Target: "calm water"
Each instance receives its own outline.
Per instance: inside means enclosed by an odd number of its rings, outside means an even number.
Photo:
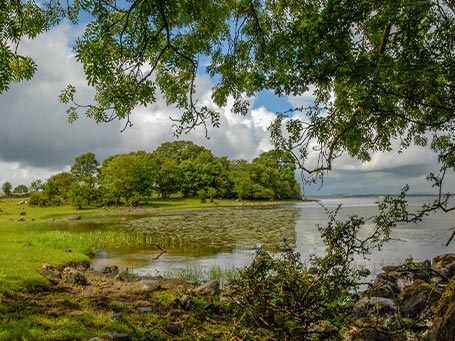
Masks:
[[[218,211],[208,211],[195,214],[182,214],[161,219],[143,217],[137,221],[129,222],[130,226],[146,226],[151,232],[163,236],[163,241],[171,235],[173,242],[164,245],[167,252],[162,253],[156,248],[143,248],[131,247],[99,250],[93,262],[94,267],[100,269],[109,265],[118,265],[122,270],[126,268],[140,274],[171,274],[183,268],[200,269],[207,269],[213,266],[218,266],[222,269],[247,266],[253,258],[256,246],[261,245],[272,251],[278,251],[278,245],[284,240],[302,254],[304,261],[311,254],[321,254],[324,248],[316,225],[325,223],[328,219],[321,204],[328,208],[336,208],[338,204],[342,204],[341,217],[353,214],[369,217],[375,214],[377,197],[322,198],[320,203],[311,202],[295,204],[291,207],[276,209],[222,209]],[[418,224],[409,224],[398,226],[391,234],[392,240],[380,251],[374,253],[369,260],[357,259],[358,266],[367,267],[374,272],[378,273],[383,265],[401,262],[410,255],[416,260],[430,259],[436,255],[448,252],[455,252],[453,243],[448,247],[444,246],[451,233],[450,227],[455,225],[455,213],[446,214],[438,213],[426,218]],[[411,197],[408,204],[412,208],[435,199],[434,197]],[[363,232],[367,233],[371,226],[367,224]],[[125,228],[123,225],[114,228]]]

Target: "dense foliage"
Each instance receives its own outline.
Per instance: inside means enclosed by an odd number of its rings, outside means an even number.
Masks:
[[[95,90],[94,103],[79,105],[75,86],[70,85],[61,93],[60,100],[67,104],[70,121],[76,119],[80,110],[98,122],[121,118],[129,125],[135,107],[154,103],[161,94],[168,104],[176,105],[182,115],[175,121],[177,134],[201,124],[219,125],[219,113],[216,106],[205,106],[196,100],[197,77],[202,73],[209,73],[213,82],[212,100],[217,106],[225,106],[230,98],[235,99],[231,110],[245,115],[249,107],[249,98],[266,89],[278,96],[300,96],[312,91],[315,103],[300,107],[289,107],[270,128],[272,139],[278,149],[291,151],[309,181],[316,181],[332,168],[333,161],[345,153],[364,162],[370,161],[373,152],[395,150],[400,151],[412,145],[429,145],[438,156],[439,172],[429,173],[428,180],[440,190],[440,199],[423,211],[455,209],[449,206],[445,195],[444,179],[454,168],[455,69],[453,65],[455,46],[452,33],[455,29],[455,8],[451,1],[411,0],[361,1],[347,0],[303,1],[273,0],[253,1],[249,0],[185,1],[150,0],[102,1],[85,0],[36,2],[30,1],[6,1],[0,12],[1,85],[0,92],[6,89],[10,82],[30,78],[36,66],[31,59],[18,53],[17,45],[22,37],[34,37],[66,17],[76,23],[81,18],[88,23],[83,34],[75,43],[76,56],[83,66],[88,82]],[[166,165],[170,171],[176,166],[170,162]]]
[[[275,151],[265,152],[250,163],[244,160],[230,160],[226,157],[216,157],[207,149],[188,141],[165,142],[154,151],[149,153],[142,151],[116,155],[106,158],[100,167],[94,153],[83,154],[77,157],[69,172],[64,172],[54,175],[45,181],[36,181],[31,185],[30,204],[43,206],[70,203],[78,207],[94,205],[125,205],[136,206],[155,195],[164,198],[175,196],[199,198],[204,201],[219,198],[228,198],[260,200],[280,200],[301,198],[300,187],[295,178],[296,166],[289,152]]]

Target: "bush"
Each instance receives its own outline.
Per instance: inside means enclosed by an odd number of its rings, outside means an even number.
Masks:
[[[245,323],[244,327],[252,326],[269,331],[278,339],[320,340],[338,339],[346,326],[351,307],[358,298],[356,293],[359,285],[360,274],[353,264],[355,254],[364,256],[381,247],[388,238],[388,224],[376,224],[375,228],[363,239],[357,235],[367,220],[354,215],[341,222],[336,217],[342,206],[340,206],[333,211],[326,210],[329,220],[326,226],[319,226],[319,230],[326,246],[326,253],[320,257],[313,256],[309,261],[310,267],[305,266],[299,255],[287,247],[280,256],[274,257],[260,247],[251,265],[241,271],[238,277],[231,284],[229,296],[231,297],[233,310]]]
[[[241,271],[237,279],[231,282],[230,295],[235,303],[234,308],[238,315],[244,317],[246,325],[268,329],[279,338],[302,339],[310,339],[316,337],[322,339],[336,338],[342,326],[335,321],[344,321],[348,313],[351,301],[347,290],[334,290],[336,283],[326,281],[326,277],[321,273],[309,271],[300,259],[300,255],[290,250],[286,250],[280,257],[273,257],[267,252],[260,248],[250,266]]]
[[[50,205],[50,201],[48,197],[42,192],[35,191],[31,193],[29,199],[29,205],[34,206],[48,206]]]

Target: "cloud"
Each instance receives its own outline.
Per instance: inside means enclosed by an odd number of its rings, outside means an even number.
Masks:
[[[178,118],[181,113],[175,107],[167,106],[164,100],[158,95],[158,101],[146,107],[137,108],[132,115],[133,127],[127,129],[122,134],[120,130],[124,127],[125,121],[117,121],[107,124],[97,124],[93,121],[82,116],[73,124],[67,124],[66,107],[58,102],[58,93],[70,83],[78,88],[77,100],[81,103],[90,103],[94,92],[87,86],[82,67],[76,61],[71,46],[81,29],[65,23],[33,40],[24,40],[20,46],[20,52],[33,58],[38,65],[38,70],[31,81],[11,85],[10,90],[0,95],[0,113],[2,120],[0,127],[0,182],[9,181],[15,186],[19,183],[29,184],[38,178],[45,179],[58,172],[68,170],[77,155],[92,151],[100,161],[111,155],[140,150],[152,151],[162,143],[174,140],[171,117]],[[209,148],[217,155],[250,160],[272,147],[269,140],[267,127],[275,115],[263,107],[255,108],[245,117],[233,115],[228,108],[217,108],[221,113],[221,129],[208,128],[210,139],[205,138],[205,130],[200,127],[188,134],[183,134],[179,139],[186,139]],[[210,96],[211,80],[205,75],[197,78],[197,96],[201,105],[215,106]]]
[[[78,88],[78,102],[90,103],[94,92],[87,86],[82,67],[76,61],[71,46],[76,36],[81,33],[81,28],[63,24],[33,40],[25,40],[20,44],[21,53],[32,56],[38,64],[38,71],[31,81],[12,85],[9,91],[0,95],[0,183],[10,181],[15,186],[22,184],[29,185],[32,180],[47,178],[53,174],[68,169],[78,154],[94,152],[99,161],[110,155],[140,150],[152,151],[162,143],[174,140],[171,117],[178,118],[181,112],[173,106],[167,106],[162,97],[158,94],[156,103],[137,108],[131,117],[134,126],[121,133],[125,121],[117,121],[107,124],[98,124],[82,116],[73,124],[67,124],[66,107],[58,102],[58,94],[69,82]],[[397,192],[406,182],[418,192],[428,191],[425,178],[428,171],[437,171],[435,155],[428,149],[413,146],[402,154],[390,153],[375,153],[370,163],[361,163],[346,156],[336,160],[333,171],[326,176],[323,188],[318,192],[319,186],[305,187],[309,193],[327,194],[332,193],[372,193]],[[183,134],[180,139],[190,140],[211,150],[216,156],[227,156],[232,159],[245,159],[249,161],[272,148],[267,128],[274,119],[277,108],[270,107],[266,99],[267,91],[262,94],[263,98],[256,101],[246,116],[235,115],[230,111],[234,101],[229,98],[227,108],[217,108],[209,95],[213,84],[208,76],[201,75],[196,78],[197,91],[196,96],[200,104],[215,108],[220,112],[220,129],[208,127],[209,140],[203,127],[199,127],[187,134]],[[299,97],[293,96],[281,100],[294,106],[312,105],[312,91]],[[294,117],[305,118],[300,112]],[[452,175],[450,184],[454,184]]]

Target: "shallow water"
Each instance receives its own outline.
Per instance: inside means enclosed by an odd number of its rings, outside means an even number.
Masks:
[[[256,247],[260,245],[271,252],[278,252],[284,241],[301,254],[304,261],[312,254],[322,254],[324,248],[316,225],[327,223],[327,217],[321,204],[330,209],[342,204],[339,217],[355,214],[368,217],[377,213],[376,203],[378,197],[321,198],[320,203],[312,202],[299,203],[291,206],[276,208],[223,208],[197,212],[183,212],[158,216],[147,216],[125,219],[113,224],[95,224],[85,225],[81,222],[67,227],[73,231],[126,231],[134,236],[144,234],[144,243],[123,243],[117,246],[105,247],[101,244],[92,265],[99,270],[112,264],[139,274],[162,275],[176,273],[180,269],[204,270],[214,266],[224,269],[237,268],[247,266],[254,256]],[[418,261],[431,258],[441,253],[454,252],[454,243],[448,247],[444,246],[451,233],[449,228],[455,225],[455,213],[448,214],[438,213],[426,218],[420,223],[402,225],[393,230],[391,236],[393,240],[386,244],[383,249],[372,254],[368,260],[357,258],[358,266],[370,268],[376,274],[385,265],[398,263],[411,256]],[[409,205],[411,209],[423,203],[433,201],[434,197],[410,197]],[[363,232],[367,233],[370,227],[367,223]],[[161,247],[167,251],[162,252]]]

